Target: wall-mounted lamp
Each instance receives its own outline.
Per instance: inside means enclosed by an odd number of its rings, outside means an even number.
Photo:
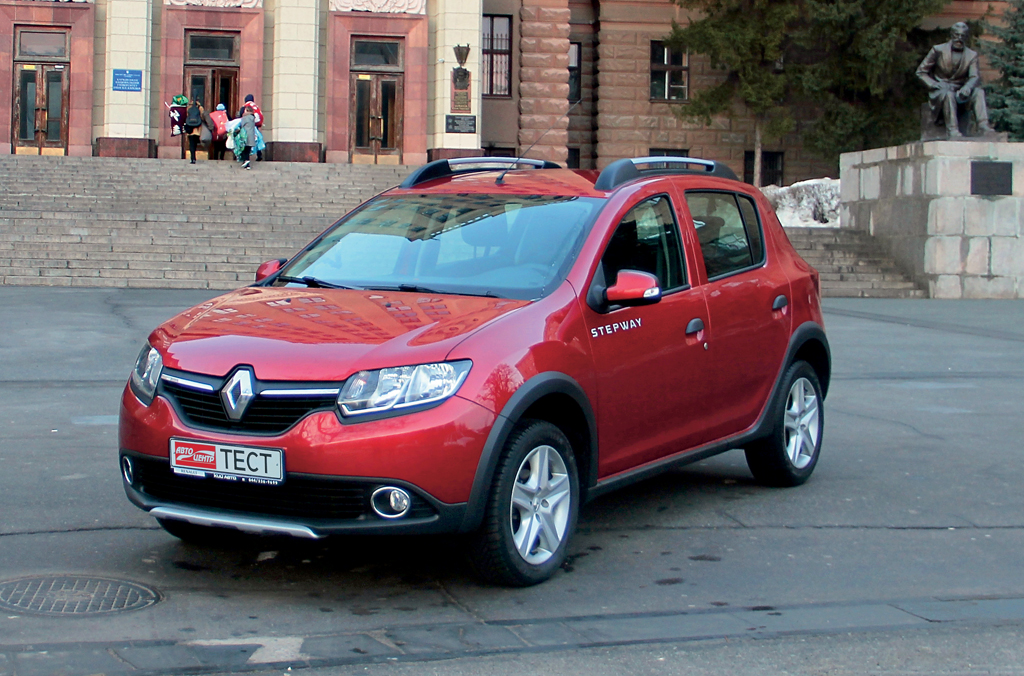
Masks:
[[[453,48],[459,66],[464,68],[470,52],[470,48],[469,44],[463,45],[456,44]]]

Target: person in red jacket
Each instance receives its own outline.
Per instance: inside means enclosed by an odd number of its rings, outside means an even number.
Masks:
[[[243,108],[239,115],[240,118],[243,114],[244,109],[247,105],[251,109],[254,117],[257,130],[263,126],[264,117],[259,107],[255,102],[253,94],[247,94],[244,100]],[[263,153],[261,149],[257,149],[257,161],[263,161]],[[253,146],[256,147],[256,143],[254,139]]]

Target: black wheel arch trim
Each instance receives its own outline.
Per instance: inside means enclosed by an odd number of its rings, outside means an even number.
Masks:
[[[801,349],[810,342],[818,342],[825,352],[827,372],[818,376],[823,399],[826,395],[831,369],[831,352],[823,328],[815,322],[809,321],[799,326],[792,334],[782,366],[777,375],[766,405],[756,423],[747,430],[731,437],[703,445],[625,472],[593,484],[585,499],[592,499],[630,484],[650,478],[670,469],[687,465],[735,449],[762,438],[771,433],[776,416],[772,415],[779,405],[784,405],[784,400],[780,401],[782,381]]]
[[[568,375],[558,372],[545,372],[532,377],[517,389],[498,415],[485,443],[478,465],[461,527],[461,532],[473,532],[482,523],[488,495],[502,450],[510,434],[525,412],[536,402],[549,394],[562,394],[571,397],[581,409],[589,429],[588,475],[579,477],[581,502],[585,502],[589,488],[597,484],[598,451],[596,418],[589,400],[580,384]]]
[[[826,373],[818,373],[823,399],[827,396],[831,374],[831,353],[829,343],[823,328],[815,322],[807,321],[799,326],[792,334],[784,363],[784,367],[779,374],[772,395],[774,396],[786,369],[793,363],[798,352],[809,342],[818,342],[824,350],[826,362]]]

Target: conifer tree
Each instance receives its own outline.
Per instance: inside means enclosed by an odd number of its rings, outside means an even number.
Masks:
[[[920,130],[919,107],[928,94],[915,77],[915,69],[932,44],[946,39],[918,28],[924,18],[939,11],[949,0],[675,0],[679,6],[694,11],[697,18],[684,27],[674,23],[665,44],[707,55],[715,66],[724,70],[726,79],[717,86],[693,92],[690,103],[676,107],[677,116],[710,124],[712,116],[734,111],[737,103],[745,104],[755,119],[755,181],[760,184],[760,147],[764,136],[780,136],[795,127],[792,106],[799,105],[819,112],[815,120],[802,129],[804,145],[822,157],[837,162],[841,152],[902,143],[917,137]]]
[[[1009,132],[1011,140],[1024,142],[1024,0],[1009,0],[1007,9],[1002,17],[1004,26],[986,24],[985,29],[996,37],[998,41],[986,41],[982,49],[990,64],[1001,73],[1001,79],[986,90],[990,121],[997,130]]]
[[[949,0],[805,0],[805,23],[796,39],[800,46],[800,88],[809,103],[821,108],[822,114],[803,136],[805,145],[821,156],[837,162],[839,153],[904,143],[920,136],[920,106],[928,95],[915,77],[916,68],[932,44],[946,40],[946,31],[929,32],[919,29],[922,19],[939,11]]]
[[[787,51],[792,43],[793,27],[800,15],[800,0],[675,0],[680,7],[701,12],[704,16],[682,27],[673,21],[672,30],[664,44],[675,50],[684,49],[707,56],[716,67],[724,71],[725,79],[715,87],[695,91],[687,104],[675,107],[674,111],[680,118],[710,124],[713,116],[722,114],[733,115],[739,103],[745,105],[755,120],[754,166],[754,184],[760,187],[762,146],[765,137],[778,137],[793,128],[793,120],[785,102],[791,90],[790,73],[785,67]]]

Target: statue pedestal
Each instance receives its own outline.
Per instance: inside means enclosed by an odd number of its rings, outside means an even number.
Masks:
[[[866,231],[883,243],[906,272],[927,285],[932,298],[1024,298],[1024,144],[986,141],[969,138],[956,141],[917,142],[905,145],[844,154],[841,158],[841,226]]]

